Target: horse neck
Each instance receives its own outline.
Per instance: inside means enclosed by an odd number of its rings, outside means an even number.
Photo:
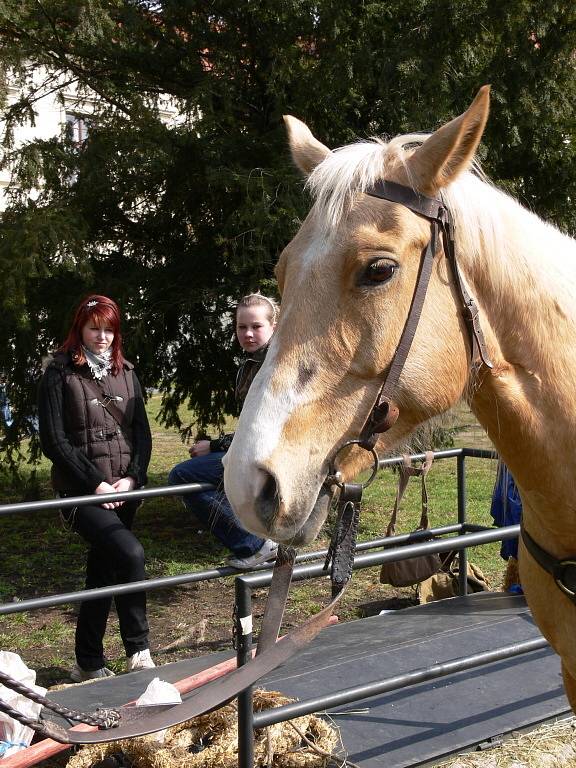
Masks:
[[[574,488],[576,476],[576,453],[573,449],[576,430],[576,320],[574,301],[576,294],[576,243],[506,197],[500,210],[503,238],[494,250],[467,260],[464,253],[465,271],[484,311],[494,368],[491,372],[481,374],[470,399],[471,406],[520,486],[525,501],[542,524],[562,526],[562,514],[575,515]],[[553,506],[555,523],[550,521],[549,512]]]

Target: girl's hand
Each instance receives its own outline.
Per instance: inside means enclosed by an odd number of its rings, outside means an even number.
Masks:
[[[190,457],[196,457],[206,455],[210,453],[210,440],[201,440],[192,445],[189,450]]]
[[[136,486],[136,482],[134,478],[130,476],[119,479],[111,485],[115,492],[119,493],[133,490]],[[116,501],[116,505],[120,506],[124,504],[124,501]]]
[[[104,481],[95,489],[95,494],[105,494],[118,492],[114,486]],[[103,503],[101,506],[107,509],[113,509],[120,506],[123,502],[115,501],[117,502],[111,502]]]
[[[124,492],[134,490],[136,483],[135,479],[130,476],[119,479],[112,486],[117,493]]]

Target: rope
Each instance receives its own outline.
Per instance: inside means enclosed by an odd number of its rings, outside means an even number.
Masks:
[[[12,690],[71,721],[79,722],[105,729],[116,727],[119,723],[120,715],[115,709],[102,709],[99,714],[95,713],[90,714],[69,709],[43,696],[19,681],[12,678],[5,673],[0,671],[0,681],[3,685]],[[36,722],[14,710],[0,699],[0,709],[23,724],[37,730],[32,724]]]

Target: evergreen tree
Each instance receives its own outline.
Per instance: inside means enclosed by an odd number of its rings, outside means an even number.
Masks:
[[[273,265],[308,207],[298,175],[291,167],[281,117],[286,112],[305,119],[323,142],[335,147],[363,136],[433,129],[465,109],[481,84],[492,83],[493,108],[482,151],[487,173],[542,215],[573,232],[576,173],[573,133],[576,92],[576,12],[571,3],[539,0],[416,0],[412,4],[399,0],[242,0],[236,4],[221,0],[76,0],[0,0],[3,80],[18,84],[22,97],[7,108],[4,165],[14,172],[9,205],[0,222],[0,334],[0,370],[5,371],[17,419],[8,434],[14,445],[34,404],[42,357],[63,338],[78,300],[92,290],[112,295],[126,312],[126,348],[144,383],[164,391],[163,416],[168,424],[178,424],[177,407],[187,401],[198,416],[194,429],[220,423],[223,413],[234,411],[230,388],[235,361],[230,309],[237,297],[259,287],[273,292]],[[72,82],[82,92],[99,96],[87,139],[80,148],[67,133],[20,147],[10,145],[15,126],[32,119],[36,98],[61,82]],[[162,122],[163,98],[176,102],[182,118],[176,125]],[[43,84],[31,78],[32,73],[45,72]]]

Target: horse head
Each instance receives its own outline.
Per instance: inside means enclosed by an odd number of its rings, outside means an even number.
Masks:
[[[314,137],[306,125],[293,117],[285,117],[292,156],[314,196],[314,204],[298,232],[282,253],[275,271],[282,297],[280,319],[265,361],[247,396],[231,448],[225,459],[225,491],[239,519],[251,531],[283,542],[306,543],[316,536],[326,516],[332,491],[324,485],[332,458],[344,441],[358,437],[393,359],[408,315],[424,252],[431,240],[431,222],[403,205],[366,194],[380,180],[392,181],[430,197],[439,197],[470,168],[488,116],[489,87],[482,88],[467,111],[426,138],[416,134],[386,141],[362,142],[331,151]],[[439,241],[418,327],[393,397],[399,418],[379,440],[379,449],[388,450],[426,419],[450,408],[464,393],[469,379],[470,348],[454,277]],[[370,460],[370,454],[356,446],[338,455],[338,467],[346,479],[352,479]]]

